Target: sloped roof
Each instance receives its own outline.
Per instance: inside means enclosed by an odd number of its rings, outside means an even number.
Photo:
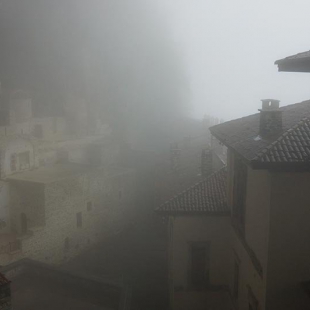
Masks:
[[[303,163],[308,162],[308,155],[307,150],[309,130],[307,118],[310,118],[310,100],[280,108],[282,112],[282,132],[278,135],[266,138],[259,136],[259,125],[260,115],[259,113],[217,125],[210,128],[212,134],[225,145],[233,149],[245,159],[250,162],[257,163],[257,162],[264,163]]]
[[[310,162],[310,118],[305,118],[292,128],[287,131],[275,141],[265,149],[256,157],[255,161],[270,163],[279,163]]]
[[[287,57],[276,61],[275,64],[279,64],[286,61],[291,60],[299,59],[310,58],[310,51],[308,51],[300,53],[290,56]]]
[[[227,186],[226,188],[227,180],[227,168],[224,167],[200,182],[194,185],[170,199],[160,206],[156,211],[157,213],[172,214],[205,214],[210,215],[227,214],[229,213],[229,209],[227,205]]]
[[[299,53],[276,61],[275,64],[278,65],[279,71],[294,72],[310,72],[310,51],[306,51],[306,52]]]

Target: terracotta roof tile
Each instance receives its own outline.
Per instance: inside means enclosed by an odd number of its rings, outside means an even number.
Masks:
[[[253,161],[264,162],[271,162],[275,163],[292,162],[300,163],[305,162],[310,162],[310,118],[304,118],[299,122],[292,128],[287,131],[260,153],[257,156]],[[281,149],[286,151],[278,151]]]
[[[229,212],[229,208],[227,206],[226,183],[227,185],[227,169],[224,167],[208,177],[175,196],[157,208],[156,212],[160,213],[181,214],[190,214],[194,213],[209,214],[224,214]]]

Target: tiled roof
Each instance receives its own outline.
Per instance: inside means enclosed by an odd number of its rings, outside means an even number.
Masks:
[[[290,72],[310,72],[310,51],[306,51],[306,52],[296,54],[276,61],[275,64],[279,66],[278,67],[279,71]]]
[[[259,125],[260,115],[259,113],[214,126],[210,128],[212,134],[225,145],[233,149],[242,156],[249,162],[272,163],[303,163],[308,162],[308,155],[309,135],[310,137],[308,122],[305,118],[310,118],[310,101],[306,101],[291,105],[280,108],[282,112],[282,133],[268,138],[262,138],[259,134]]]
[[[200,182],[194,185],[167,201],[155,211],[159,213],[178,214],[208,214],[212,215],[221,214],[229,214],[229,209],[227,205],[227,196],[226,192],[227,190],[226,186],[227,182],[227,169],[224,167]]]
[[[285,163],[289,162],[293,163],[304,162],[310,162],[310,118],[305,118],[292,128],[287,131],[274,142],[259,154],[255,160],[256,161],[270,163]]]
[[[299,53],[276,61],[275,64],[280,64],[287,61],[293,60],[297,60],[306,58],[310,58],[310,51],[306,51],[306,52]]]

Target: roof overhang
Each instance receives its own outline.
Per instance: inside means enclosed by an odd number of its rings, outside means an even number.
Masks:
[[[283,59],[277,60],[275,63],[278,67],[279,72],[300,72],[309,73],[310,71],[310,52],[305,52],[307,53],[303,53],[292,56],[287,57]]]

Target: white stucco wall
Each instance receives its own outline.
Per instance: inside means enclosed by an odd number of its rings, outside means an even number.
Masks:
[[[310,232],[310,196],[309,192],[310,184],[310,172],[301,173],[276,173],[272,174],[271,217],[269,243],[269,252],[267,290],[267,305],[266,309],[310,309],[310,298],[303,293],[301,286],[301,282],[310,280],[310,244],[309,240]]]

